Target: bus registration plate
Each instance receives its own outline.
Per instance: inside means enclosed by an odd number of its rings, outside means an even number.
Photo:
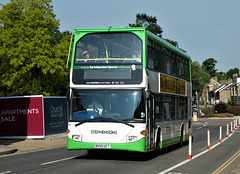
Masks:
[[[111,147],[111,145],[103,145],[95,144],[94,147],[97,148],[106,149],[110,149]]]

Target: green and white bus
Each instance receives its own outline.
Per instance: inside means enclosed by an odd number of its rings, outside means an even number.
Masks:
[[[71,41],[70,48],[73,47],[70,73],[70,81],[69,114],[67,150],[87,149],[90,155],[101,150],[118,150],[142,152],[147,152],[160,149],[178,143],[181,145],[187,140],[191,130],[191,59],[189,55],[148,31],[144,27],[130,28],[125,27],[115,28],[88,29],[74,29],[72,33],[73,46]]]

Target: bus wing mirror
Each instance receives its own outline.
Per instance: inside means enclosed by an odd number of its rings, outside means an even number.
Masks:
[[[144,92],[144,96],[145,100],[148,100],[150,97],[150,90],[149,89],[145,89]]]

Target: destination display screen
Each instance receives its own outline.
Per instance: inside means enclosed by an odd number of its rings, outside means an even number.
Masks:
[[[99,85],[113,85],[132,84],[140,84],[142,81],[142,65],[112,65],[114,66],[108,65],[109,66],[101,65],[98,65],[94,66],[75,66],[73,70],[73,78],[72,80],[74,84],[78,84]]]
[[[107,70],[103,70],[99,69],[101,70],[85,70],[84,73],[84,78],[85,80],[96,79],[102,79],[104,76],[104,79],[113,79],[114,76],[115,78],[116,79],[131,79],[131,70],[129,69],[118,69],[114,71],[106,69]]]
[[[182,80],[176,78],[161,74],[160,77],[160,88],[161,92],[164,92],[176,94],[185,95],[186,97],[186,82]]]

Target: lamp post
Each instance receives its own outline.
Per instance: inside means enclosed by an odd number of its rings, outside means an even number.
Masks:
[[[196,101],[197,113],[197,117],[199,117],[199,98],[197,90],[196,93]]]

